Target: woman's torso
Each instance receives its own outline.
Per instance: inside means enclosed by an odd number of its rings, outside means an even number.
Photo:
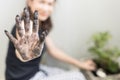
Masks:
[[[21,62],[16,56],[15,52],[15,48],[12,42],[9,42],[9,44],[6,60],[6,70],[5,74],[6,80],[29,80],[33,75],[34,77],[35,73],[39,71],[39,64],[41,60],[41,58],[43,54],[43,53],[45,50],[45,43],[44,45],[43,52],[42,50],[42,55],[39,57],[27,62]],[[16,32],[15,27],[15,25],[12,31],[12,35],[15,36],[15,30]]]

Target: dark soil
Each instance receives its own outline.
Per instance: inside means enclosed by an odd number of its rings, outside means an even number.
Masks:
[[[97,76],[96,73],[99,68],[102,68],[107,75],[114,75],[120,73],[120,68],[116,73],[112,73],[107,70],[103,69],[100,64],[97,64],[95,60],[93,60],[97,65],[97,70],[96,71],[92,71],[92,73],[96,76]]]

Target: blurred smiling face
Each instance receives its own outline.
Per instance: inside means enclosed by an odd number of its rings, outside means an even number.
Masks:
[[[48,19],[49,16],[50,18],[50,16],[53,11],[54,6],[55,4],[55,0],[28,0],[27,3],[27,4],[31,9],[31,10],[33,13],[36,9],[38,11],[39,15],[39,20],[44,21]]]

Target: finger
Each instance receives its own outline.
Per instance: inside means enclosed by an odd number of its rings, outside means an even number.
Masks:
[[[35,11],[34,14],[33,27],[33,32],[34,32],[38,33],[39,25],[38,15],[38,11]]]
[[[7,36],[10,40],[11,41],[15,44],[16,42],[17,44],[17,39],[12,36],[14,35],[12,35],[6,30],[4,31]]]
[[[30,14],[28,9],[26,8],[24,8],[24,16],[25,28],[25,32],[30,35],[31,35],[32,31],[32,28],[30,18]]]
[[[95,62],[91,60],[91,62],[90,60],[91,65],[96,66]]]
[[[45,31],[43,31],[41,35],[39,35],[41,43],[43,40],[44,42],[45,37],[48,35],[48,31],[46,29]]]
[[[97,69],[95,66],[91,66],[91,70],[94,71]]]
[[[97,66],[96,68],[96,65],[91,63],[90,66],[92,69],[92,70],[96,70]]]
[[[18,14],[16,17],[16,31],[18,35],[17,38],[22,37],[25,35],[24,22],[22,21],[21,20],[20,16]]]
[[[89,67],[88,70],[91,71],[95,71],[95,68],[93,67]]]
[[[96,66],[96,64],[91,60],[89,60],[88,63],[89,64],[92,66]]]

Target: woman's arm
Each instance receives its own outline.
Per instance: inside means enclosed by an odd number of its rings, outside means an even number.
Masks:
[[[72,64],[77,67],[81,69],[90,70],[95,70],[95,65],[92,60],[84,61],[86,62],[81,62],[67,55],[62,51],[55,46],[49,36],[47,36],[45,41],[47,48],[49,54],[53,57],[64,62],[66,62]]]

